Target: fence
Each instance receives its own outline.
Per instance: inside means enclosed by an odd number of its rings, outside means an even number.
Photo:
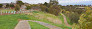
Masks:
[[[21,11],[6,11],[2,12],[1,10],[0,15],[5,15],[16,14],[22,13],[26,13],[31,12],[27,10],[23,10]]]

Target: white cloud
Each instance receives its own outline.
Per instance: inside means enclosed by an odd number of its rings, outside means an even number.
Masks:
[[[65,5],[68,4],[74,4],[72,3],[76,4],[80,2],[88,1],[92,1],[92,0],[59,0],[59,4]]]
[[[59,4],[65,5],[68,4],[78,4],[80,2],[88,1],[92,1],[92,0],[58,0]],[[21,1],[26,2],[31,4],[35,4],[47,2],[49,3],[50,0],[23,0]],[[17,0],[0,0],[0,3],[6,3],[15,2]]]
[[[0,3],[7,3],[14,2],[16,0],[0,0]]]
[[[40,3],[49,2],[49,0],[23,0],[21,1],[26,2],[32,4],[36,4]]]

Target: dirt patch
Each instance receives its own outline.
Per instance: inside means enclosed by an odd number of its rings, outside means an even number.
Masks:
[[[27,15],[34,15],[31,13],[24,13]]]
[[[44,19],[45,17],[45,16],[41,14],[38,14],[34,16],[39,19]]]
[[[48,17],[42,14],[37,14],[39,13],[35,14],[34,18],[35,17],[39,19],[46,19],[51,22],[57,24],[62,24],[62,21],[60,19],[56,18]],[[32,13],[28,13],[26,14],[33,15]]]
[[[47,17],[48,21],[50,21],[57,24],[62,24],[62,21],[57,18],[58,19],[50,18],[52,17]]]

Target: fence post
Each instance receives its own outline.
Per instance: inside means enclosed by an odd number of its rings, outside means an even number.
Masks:
[[[17,11],[14,11],[14,15],[16,12]]]
[[[10,11],[7,13],[10,14]]]
[[[2,12],[1,10],[1,14],[2,16]]]
[[[10,12],[13,14],[13,11]]]
[[[6,12],[7,14],[7,11]]]

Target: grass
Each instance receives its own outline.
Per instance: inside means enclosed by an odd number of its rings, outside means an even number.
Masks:
[[[40,12],[39,11],[33,11],[33,12],[35,15],[34,16],[39,13],[39,14],[42,14],[47,17],[58,18],[62,21],[62,24],[56,24],[49,21],[45,17],[44,19],[36,19],[36,21],[41,21],[52,25],[57,26],[62,28],[65,29],[65,28],[72,29],[71,27],[69,27],[64,24],[64,19],[63,19],[63,16],[61,15],[59,17],[58,16],[55,16],[51,14]],[[34,17],[35,18],[35,17]],[[35,20],[35,19],[34,19]]]
[[[73,23],[71,23],[69,17],[66,17],[67,21],[71,26]]]
[[[47,16],[48,17],[54,18],[58,18],[63,22],[64,22],[63,19],[63,17],[61,16],[59,17],[51,14],[38,11],[33,11],[32,13],[33,15],[20,14],[7,15],[0,15],[0,29],[14,29],[14,28],[18,22],[18,19],[29,20],[41,21],[55,26],[60,27],[64,29],[66,28],[71,29],[71,27],[67,27],[64,23],[60,24],[56,24],[47,20],[46,18]],[[45,16],[46,16],[45,18],[41,19],[39,19],[36,17],[35,16],[39,14],[43,15],[42,14]],[[41,28],[42,26],[36,23],[32,22],[31,23],[30,25],[33,25],[31,24],[38,26],[36,27],[40,26]],[[35,28],[35,26],[32,27]],[[45,27],[43,27],[43,28],[47,28]],[[30,22],[29,21],[29,23],[30,23]]]
[[[64,24],[64,19],[62,15],[59,15],[59,17],[63,24]]]
[[[50,29],[46,27],[39,24],[38,23],[29,21],[29,23],[31,27],[31,29]]]
[[[26,17],[28,16],[27,15],[21,14],[16,14],[12,15],[0,15],[0,29],[14,29],[14,28],[18,22],[18,19],[30,19]]]

